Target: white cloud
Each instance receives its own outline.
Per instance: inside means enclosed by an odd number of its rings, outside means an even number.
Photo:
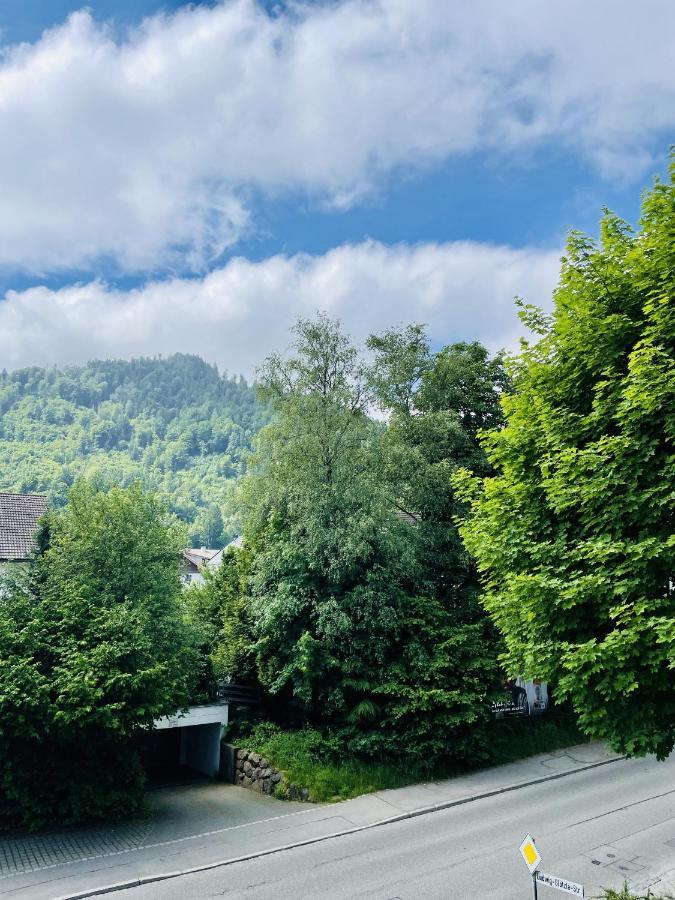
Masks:
[[[454,155],[483,151],[519,153],[548,141],[592,159],[606,174],[639,177],[649,162],[654,139],[675,126],[675,79],[672,71],[675,6],[671,0],[568,0],[556,3],[535,0],[345,0],[323,4],[296,3],[272,17],[252,0],[229,0],[221,5],[188,7],[170,16],[158,15],[122,35],[80,11],[33,43],[6,48],[0,63],[0,263],[39,272],[78,267],[91,270],[107,259],[126,271],[199,270],[252,226],[250,197],[301,193],[312,201],[346,208],[401,169],[431,166]]]
[[[98,282],[52,290],[40,286],[22,292],[10,291],[0,306],[0,357],[7,368],[84,362],[89,359],[194,352],[234,373],[251,374],[267,353],[288,345],[288,329],[297,315],[313,315],[319,308],[340,319],[358,341],[373,331],[413,321],[427,322],[431,337],[437,344],[478,337],[492,349],[516,346],[520,329],[513,304],[514,295],[547,307],[559,268],[557,253],[467,242],[388,246],[371,242],[339,247],[322,256],[276,256],[258,263],[237,258],[202,278],[176,279],[153,283],[125,292]]]

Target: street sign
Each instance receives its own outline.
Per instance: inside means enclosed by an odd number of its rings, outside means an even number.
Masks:
[[[537,882],[578,897],[584,898],[584,889],[583,885],[575,883],[563,878],[538,871],[537,870],[535,876]]]
[[[528,834],[519,847],[520,852],[530,872],[533,873],[538,867],[541,861],[541,858],[536,848],[533,838]]]

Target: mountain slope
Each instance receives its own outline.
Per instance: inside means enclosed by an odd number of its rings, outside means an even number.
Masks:
[[[256,402],[254,390],[245,380],[220,375],[217,368],[192,355],[178,354],[165,358],[90,362],[87,366],[58,369],[33,368],[0,373],[0,490],[46,492],[55,504],[64,503],[69,485],[81,474],[106,483],[128,484],[137,478],[160,493],[171,510],[190,526],[191,544],[218,545],[234,533],[231,499],[235,479],[245,468],[245,457],[254,434],[267,420],[269,413]]]

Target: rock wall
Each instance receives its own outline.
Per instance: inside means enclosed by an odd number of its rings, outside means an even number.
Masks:
[[[263,793],[276,796],[281,799],[287,799],[309,801],[309,790],[290,783],[283,772],[273,767],[266,758],[255,752],[245,749],[236,749],[234,754],[236,761],[234,775],[234,784]]]

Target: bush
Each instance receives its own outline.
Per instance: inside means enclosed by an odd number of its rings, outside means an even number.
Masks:
[[[332,733],[324,734],[309,726],[291,732],[269,722],[257,724],[239,738],[239,743],[267,758],[274,767],[284,772],[289,783],[309,790],[310,800],[320,802],[343,800],[385,789],[397,788],[417,782],[459,775],[482,765],[507,763],[533,754],[548,752],[584,741],[572,718],[562,715],[545,720],[531,719],[509,722],[493,722],[489,730],[489,756],[475,758],[472,766],[465,762],[461,764],[447,757],[437,759],[434,765],[424,765],[417,760],[397,758],[367,760],[345,756],[339,737]]]
[[[294,731],[285,731],[269,723],[261,723],[242,741],[249,747],[267,758],[277,768],[284,772],[289,783],[309,790],[310,800],[317,802],[337,801],[388,788],[400,787],[422,779],[426,772],[418,765],[405,766],[400,763],[353,760],[344,760],[330,737],[325,737],[318,731],[309,727]]]
[[[497,765],[514,761],[541,753],[545,753],[587,742],[589,738],[579,730],[575,716],[564,711],[556,713],[550,713],[545,716],[493,722],[489,732],[489,764]]]
[[[39,539],[42,547],[24,584],[17,582],[0,601],[0,826],[38,828],[56,821],[61,825],[131,814],[142,802],[143,775],[134,738],[157,718],[188,704],[197,661],[182,616],[177,540],[154,497],[135,487],[102,493],[83,483],[72,491],[68,508],[50,515]]]

